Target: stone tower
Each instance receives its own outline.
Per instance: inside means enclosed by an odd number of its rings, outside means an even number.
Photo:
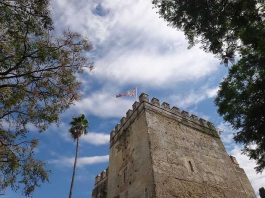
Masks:
[[[187,198],[191,197],[202,198],[254,198],[255,194],[251,185],[244,171],[239,165],[234,157],[228,155],[220,138],[213,124],[203,119],[184,111],[180,111],[177,107],[170,108],[169,104],[164,102],[160,105],[159,99],[154,98],[149,102],[148,95],[143,93],[139,98],[139,102],[135,102],[133,106],[133,110],[129,110],[112,132],[110,138],[110,157],[108,170],[104,171],[96,177],[95,187],[93,191],[93,198]]]

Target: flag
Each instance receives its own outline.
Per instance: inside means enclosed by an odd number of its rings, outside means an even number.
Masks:
[[[217,129],[218,134],[221,135],[222,135],[223,131],[224,130]]]
[[[136,88],[132,88],[134,89],[129,90],[126,92],[120,93],[116,95],[116,98],[120,97],[127,96],[135,97],[136,95]]]
[[[92,65],[91,66],[90,64],[89,69],[90,72],[96,68]]]

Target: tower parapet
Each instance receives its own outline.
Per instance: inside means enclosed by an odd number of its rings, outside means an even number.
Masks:
[[[99,174],[95,177],[95,186],[99,185],[100,183],[106,179],[107,179],[108,175],[108,168],[104,170]]]
[[[95,183],[94,188],[92,193],[92,197],[95,198],[106,198],[107,194],[107,189],[108,173],[108,167],[107,169],[103,171],[95,177]]]
[[[149,95],[145,93],[142,93],[139,97],[139,102],[136,101],[132,106],[132,111],[131,109],[127,111],[126,116],[122,118],[112,131],[110,137],[110,147],[115,143],[121,134],[130,124],[135,118],[139,112],[144,109],[148,109],[154,111],[164,114],[178,121],[195,128],[202,132],[207,133],[216,137],[219,137],[218,133],[216,129],[212,123],[204,119],[190,113],[186,111],[174,106],[170,109],[170,104],[166,102],[162,102],[161,106],[158,98],[151,98],[153,99],[149,100]]]

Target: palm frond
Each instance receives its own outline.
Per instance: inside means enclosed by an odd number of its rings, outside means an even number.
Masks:
[[[69,130],[70,133],[73,138],[73,139],[77,139],[78,138],[82,135],[85,134],[87,134],[87,129],[89,125],[89,123],[84,114],[82,114],[82,115],[78,117],[74,117],[70,123],[71,124],[71,128]]]

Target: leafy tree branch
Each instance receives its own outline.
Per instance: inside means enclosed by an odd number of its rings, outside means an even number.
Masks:
[[[265,103],[264,99],[265,91],[265,23],[264,19],[265,13],[265,0],[211,0],[191,0],[187,1],[179,0],[153,0],[153,4],[158,8],[158,12],[170,25],[183,31],[187,38],[191,47],[197,43],[201,43],[203,49],[207,52],[211,52],[221,59],[227,67],[231,62],[233,67],[229,67],[229,74],[220,85],[220,90],[216,99],[219,114],[223,116],[224,120],[230,123],[237,132],[234,137],[236,142],[243,144],[243,152],[247,154],[250,158],[256,160],[257,164],[256,171],[261,173],[265,168]]]
[[[40,131],[45,131],[50,124],[58,122],[60,114],[64,112],[75,100],[79,99],[79,94],[78,92],[80,84],[77,79],[77,75],[83,71],[83,68],[90,65],[90,61],[87,57],[87,52],[91,50],[91,44],[79,34],[70,31],[66,31],[59,36],[55,35],[49,9],[49,0],[22,0],[16,1],[4,0],[0,2],[0,133],[0,192],[10,187],[14,190],[22,189],[24,195],[30,196],[37,186],[38,188],[42,182],[48,181],[48,172],[45,168],[45,164],[35,158],[34,149],[37,145],[36,140],[28,137],[29,129],[28,125],[33,125]]]

